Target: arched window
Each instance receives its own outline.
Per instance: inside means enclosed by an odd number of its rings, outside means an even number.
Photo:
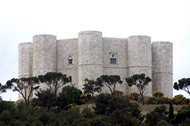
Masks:
[[[116,64],[117,62],[116,55],[115,54],[111,54],[110,59],[110,64]]]
[[[72,76],[70,76],[68,77],[70,82],[72,82]]]
[[[73,59],[71,55],[69,55],[68,60],[68,64],[73,64]]]

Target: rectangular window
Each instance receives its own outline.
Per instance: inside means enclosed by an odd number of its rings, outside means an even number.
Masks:
[[[116,58],[110,58],[110,64],[116,64]]]

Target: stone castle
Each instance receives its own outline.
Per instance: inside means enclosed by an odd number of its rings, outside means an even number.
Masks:
[[[48,72],[62,72],[62,73],[72,77],[72,83],[81,90],[84,83],[85,78],[91,79],[95,79],[102,75],[118,75],[122,78],[123,84],[118,86],[117,89],[127,94],[137,91],[136,87],[130,87],[126,86],[125,78],[137,74],[144,73],[152,79],[152,83],[147,86],[146,95],[151,95],[153,90],[159,90],[164,93],[168,97],[173,97],[173,44],[170,42],[165,42],[161,41],[155,42],[151,42],[151,38],[148,36],[131,36],[127,38],[112,38],[102,37],[102,33],[98,31],[83,31],[78,33],[78,38],[57,40],[55,35],[37,35],[33,37],[33,42],[23,43],[19,44],[19,77],[24,77],[35,76],[45,74]]]

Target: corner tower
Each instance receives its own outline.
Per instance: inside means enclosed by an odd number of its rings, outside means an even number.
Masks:
[[[46,74],[48,72],[56,72],[56,66],[57,62],[56,57],[56,36],[52,35],[37,35],[33,37],[33,76],[36,76],[42,74]]]
[[[79,80],[78,84],[78,88],[82,89],[82,87],[84,83],[84,79],[86,78],[91,79],[95,79],[100,76],[102,75],[102,33],[98,31],[83,31],[79,33],[78,40],[78,80]]]
[[[148,36],[131,36],[128,38],[127,47],[128,62],[127,67],[127,77],[131,76],[135,74],[139,74],[143,73],[147,76],[151,78],[152,78],[152,76],[151,72],[152,72],[151,68],[152,64],[151,53],[151,38]],[[145,96],[146,95],[151,96],[152,94],[152,84],[149,84],[147,87]],[[137,92],[137,88],[135,86],[131,86],[133,87],[128,88],[129,93],[136,92]]]
[[[173,96],[173,44],[170,42],[153,42],[152,45],[152,82],[153,90],[159,90],[164,93],[164,95],[170,98],[174,97]]]
[[[32,76],[32,64],[33,66],[32,62],[33,58],[32,55],[33,57],[32,51],[33,53],[32,47],[32,43],[28,42],[29,43],[20,43],[19,46],[19,78],[25,77],[29,77]]]

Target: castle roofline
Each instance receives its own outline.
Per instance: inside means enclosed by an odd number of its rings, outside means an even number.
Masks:
[[[19,45],[30,44],[32,44],[32,42],[21,42],[23,43],[19,43]]]
[[[153,41],[152,44],[174,44],[172,42],[168,41]]]

